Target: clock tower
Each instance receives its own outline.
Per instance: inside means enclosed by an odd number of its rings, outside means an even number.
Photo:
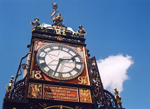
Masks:
[[[86,33],[82,25],[80,25],[77,32],[74,32],[72,28],[65,26],[63,22],[63,18],[60,13],[57,15],[58,11],[57,9],[58,7],[56,2],[52,5],[54,10],[51,14],[51,18],[53,18],[53,25],[47,24],[43,24],[41,25],[38,18],[33,19],[36,21],[31,22],[31,25],[35,27],[32,30],[31,44],[27,46],[29,49],[29,53],[21,59],[21,61],[14,81],[12,77],[7,86],[7,90],[5,96],[3,105],[3,109],[115,109],[122,108],[121,103],[121,96],[117,93],[115,98],[110,92],[103,89],[103,86],[101,81],[99,72],[97,66],[95,57],[90,58],[89,50],[86,49],[85,39],[84,36]],[[22,74],[23,69],[23,80],[17,81],[18,77]],[[23,65],[22,62],[26,57],[27,62]],[[117,92],[117,89],[114,90]]]

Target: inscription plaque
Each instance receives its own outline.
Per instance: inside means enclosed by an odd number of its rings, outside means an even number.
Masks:
[[[51,85],[44,84],[43,87],[43,99],[56,100],[68,101],[79,102],[78,95],[78,88],[70,87],[63,86]]]

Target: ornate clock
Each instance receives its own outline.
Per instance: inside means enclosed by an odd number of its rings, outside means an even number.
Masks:
[[[55,79],[62,80],[68,80],[73,79],[80,75],[83,71],[84,67],[84,64],[81,56],[72,48],[68,46],[60,44],[49,44],[39,49],[36,55],[36,61],[39,68],[42,71],[48,76],[49,76]]]

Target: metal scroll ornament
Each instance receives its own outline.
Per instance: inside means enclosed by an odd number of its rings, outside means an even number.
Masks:
[[[89,68],[90,76],[90,80],[93,87],[93,98],[95,101],[96,105],[95,105],[97,109],[105,109],[109,107],[110,108],[118,108],[118,106],[117,101],[116,101],[114,96],[109,92],[106,90],[104,90],[100,77],[100,76],[97,65],[95,57],[91,57],[93,58],[88,58]]]

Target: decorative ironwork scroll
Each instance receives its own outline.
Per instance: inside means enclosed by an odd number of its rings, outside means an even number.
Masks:
[[[16,84],[16,81],[19,76],[21,76],[23,71],[22,70],[28,69],[29,66],[28,63],[24,64],[22,64],[22,61],[26,58],[27,58],[28,55],[29,57],[30,52],[22,58],[21,59],[17,72],[15,79],[14,84]]]
[[[9,99],[23,100],[25,97],[25,79],[19,81],[15,84],[14,89],[11,93],[11,98]]]
[[[118,106],[117,101],[116,101],[114,96],[109,92],[105,90],[104,90],[101,80],[97,65],[95,57],[91,57],[93,58],[88,58],[88,62],[89,66],[88,64],[90,75],[90,80],[93,87],[93,99],[95,100],[96,104],[96,108],[99,109],[105,109],[109,107],[112,108],[118,108]]]
[[[13,89],[8,92],[7,90],[5,97],[5,98],[10,99],[19,100],[23,100],[25,97],[25,77],[24,79],[19,81],[15,84]]]

